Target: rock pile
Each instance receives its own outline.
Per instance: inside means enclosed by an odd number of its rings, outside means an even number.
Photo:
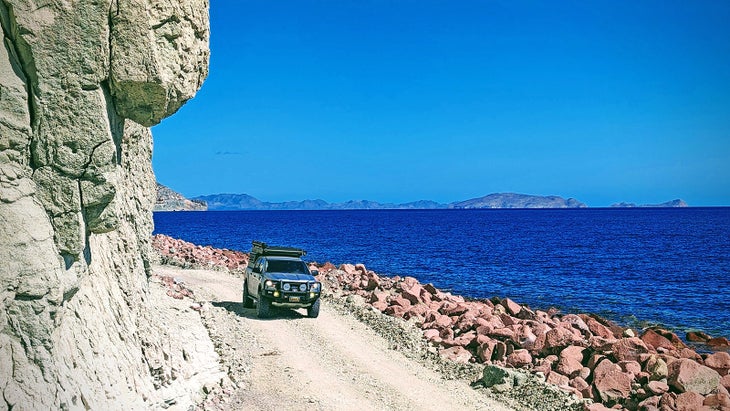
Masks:
[[[344,264],[338,268],[327,263],[322,265],[312,264],[320,273],[319,278],[325,285],[325,289],[336,295],[359,295],[375,309],[389,315],[413,322],[423,330],[423,335],[444,357],[460,363],[481,363],[528,370],[544,377],[546,381],[578,397],[597,402],[589,408],[597,410],[607,407],[648,410],[669,409],[675,410],[730,409],[730,353],[700,354],[686,346],[676,334],[659,328],[646,329],[637,337],[632,330],[622,328],[595,315],[579,314],[561,314],[555,310],[544,311],[531,309],[507,298],[473,301],[441,291],[430,284],[422,284],[413,277],[381,277],[361,264],[356,265]]]
[[[186,267],[225,268],[231,270],[245,269],[249,259],[248,254],[243,252],[225,249],[219,249],[208,246],[202,246],[164,235],[159,234],[152,237],[152,244],[154,248],[159,254],[163,263]]]
[[[330,263],[321,264],[311,263],[310,269],[316,269],[326,296],[361,299],[375,310],[410,322],[421,328],[423,336],[442,357],[461,364],[482,364],[529,371],[544,378],[546,382],[589,402],[591,411],[606,409],[673,410],[730,409],[730,353],[722,351],[701,354],[690,348],[674,333],[660,328],[648,328],[638,336],[630,329],[623,328],[595,315],[583,314],[562,314],[556,310],[533,310],[509,299],[471,300],[438,289],[430,284],[422,284],[413,277],[382,277],[360,264],[343,264],[338,267]],[[249,258],[246,253],[202,247],[158,234],[153,241],[156,249],[168,259],[192,265],[244,268]],[[498,391],[505,383],[502,378],[493,378],[495,367],[486,367],[483,382]],[[725,338],[714,338],[702,333],[692,333],[687,336],[688,341],[714,342],[720,348]]]

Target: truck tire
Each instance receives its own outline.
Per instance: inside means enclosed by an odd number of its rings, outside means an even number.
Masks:
[[[266,318],[270,315],[271,302],[259,293],[257,305],[257,318]]]
[[[248,286],[247,282],[244,282],[243,289],[242,301],[244,309],[245,308],[253,308],[253,303],[252,299],[249,294],[248,290]]]
[[[317,299],[311,306],[307,308],[307,311],[308,317],[313,318],[317,318],[319,314],[320,304],[320,299]]]

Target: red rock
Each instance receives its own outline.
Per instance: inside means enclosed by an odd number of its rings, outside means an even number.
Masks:
[[[694,391],[703,395],[707,395],[717,388],[721,378],[717,371],[702,365],[692,360],[681,358],[669,364],[669,369],[668,384],[680,392]]]
[[[394,305],[406,308],[410,307],[411,305],[410,301],[404,298],[400,297],[394,297],[396,298],[392,298],[390,303],[392,307]]]
[[[715,337],[717,338],[712,338],[706,342],[708,346],[715,348],[721,348],[730,347],[730,340],[724,337]]]
[[[655,395],[660,395],[668,391],[669,391],[669,386],[665,382],[659,381],[650,381],[647,385],[647,389],[652,393]]]
[[[454,341],[456,345],[460,345],[466,347],[471,345],[476,342],[476,332],[472,331],[465,333],[457,337]]]
[[[643,342],[654,349],[663,348],[670,350],[675,348],[670,340],[659,334],[655,331],[651,329],[647,329],[640,337]]]
[[[372,303],[380,301],[381,302],[386,302],[388,294],[384,292],[380,291],[375,291],[370,294],[370,297],[368,301],[368,302],[372,304]]]
[[[603,402],[608,402],[619,401],[628,398],[631,390],[632,375],[622,372],[621,368],[607,359],[603,359],[596,367],[594,371],[594,379],[593,384],[598,395]]]
[[[446,328],[451,327],[452,323],[452,321],[450,317],[445,315],[437,314],[438,315],[435,321],[435,325],[439,328]]]
[[[585,409],[587,411],[613,411],[613,409],[607,407],[600,403],[593,403],[591,404],[586,406]]]
[[[638,375],[641,371],[641,366],[638,362],[634,361],[621,361],[617,364],[621,367],[622,371],[626,372],[630,374],[634,377]]]
[[[514,337],[516,341],[520,346],[529,350],[534,350],[537,340],[537,336],[533,332],[530,326],[526,325],[521,325],[517,330]]]
[[[691,342],[706,342],[712,338],[711,336],[703,332],[699,331],[695,332],[688,332],[686,335],[686,339]]]
[[[449,307],[444,309],[444,314],[446,314],[450,316],[459,316],[469,311],[469,305],[463,302],[459,302],[454,305],[450,305]]]
[[[477,351],[477,355],[479,359],[483,362],[490,362],[497,342],[493,341],[488,341],[483,343],[478,346]]]
[[[515,351],[508,355],[506,360],[507,364],[515,368],[520,368],[528,366],[532,364],[532,357],[526,349],[520,349]]]
[[[388,307],[389,306],[388,303],[380,301],[377,301],[371,304],[371,305],[378,310],[382,312],[384,312]]]
[[[638,361],[639,355],[650,352],[649,350],[642,340],[636,337],[619,339],[617,342],[613,344],[612,349],[614,357],[619,361]]]
[[[401,296],[411,302],[411,304],[418,304],[423,302],[420,296],[422,291],[422,287],[418,284],[408,287],[404,286],[402,287]]]
[[[710,355],[705,359],[704,364],[718,372],[722,376],[727,376],[730,369],[730,353],[726,352],[717,352]]]
[[[476,318],[472,312],[466,312],[460,316],[458,320],[455,325],[455,327],[463,331],[467,331],[471,330],[476,329]]]
[[[578,376],[583,367],[582,360],[583,362],[583,348],[578,346],[568,346],[560,352],[560,357],[557,365],[556,366],[556,370],[562,374],[572,378]]]
[[[439,351],[440,355],[445,358],[458,363],[467,364],[472,357],[472,354],[467,350],[463,347],[459,346],[454,346],[454,347],[443,349]]]
[[[576,377],[569,381],[569,386],[574,388],[581,393],[581,397],[586,398],[590,398],[591,394],[591,389],[589,384],[581,377]]]
[[[501,328],[492,330],[492,331],[487,334],[491,337],[500,339],[504,340],[513,339],[514,337],[514,331],[510,329],[505,327],[506,328]]]
[[[555,371],[552,371],[547,374],[546,382],[560,387],[569,387],[569,378],[566,376],[559,373]]]
[[[506,313],[503,313],[499,315],[499,317],[504,325],[506,326],[510,326],[515,325],[519,323],[519,319],[513,317]]]
[[[721,378],[721,385],[728,390],[730,390],[730,374],[726,375]]]
[[[355,266],[351,264],[341,264],[339,268],[339,269],[343,271],[349,275],[353,275],[358,274],[358,270],[356,270]]]
[[[585,315],[581,315],[581,317],[587,325],[589,330],[593,335],[598,336],[609,339],[613,339],[620,335],[621,331],[620,328],[614,325],[603,319],[599,319],[594,317]],[[612,325],[614,329],[612,329]]]
[[[510,299],[506,298],[501,301],[501,305],[504,306],[508,313],[512,315],[516,315],[522,310],[521,306]]]
[[[696,392],[686,392],[677,396],[675,403],[677,411],[697,411],[703,408],[704,397]]]
[[[702,361],[702,357],[695,351],[691,349],[687,348],[684,348],[677,351],[677,354],[679,358],[685,358],[694,360],[699,362]]]
[[[360,263],[355,265],[355,269],[361,273],[361,275],[367,275],[368,271],[364,265]]]
[[[703,403],[704,406],[722,410],[730,410],[730,395],[723,393],[718,393],[716,394],[712,394],[706,397]]]
[[[423,334],[425,339],[429,341],[432,341],[438,338],[440,342],[439,330],[433,329],[427,329],[429,330],[424,330]]]
[[[573,314],[567,314],[561,318],[561,322],[569,324],[574,328],[578,330],[583,334],[590,334],[589,328],[585,322],[580,316]]]
[[[661,397],[659,396],[654,396],[647,398],[639,403],[639,409],[643,411],[658,411],[659,409],[659,405]]]
[[[676,410],[676,403],[675,405],[677,394],[672,392],[668,392],[663,394],[662,395],[659,404],[662,410]]]
[[[572,344],[575,340],[574,334],[569,330],[561,327],[553,328],[545,334],[545,341],[543,349],[542,348],[543,353],[554,353],[556,354],[566,347]]]

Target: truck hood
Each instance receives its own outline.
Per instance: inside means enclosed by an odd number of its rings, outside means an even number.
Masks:
[[[316,280],[312,275],[306,274],[282,273],[267,273],[266,275],[268,279],[275,280],[282,280],[308,282],[315,282]]]

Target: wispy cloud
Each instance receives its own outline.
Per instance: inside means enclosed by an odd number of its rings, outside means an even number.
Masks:
[[[240,152],[230,151],[217,151],[215,154],[215,155],[220,156],[240,156],[244,154]]]

